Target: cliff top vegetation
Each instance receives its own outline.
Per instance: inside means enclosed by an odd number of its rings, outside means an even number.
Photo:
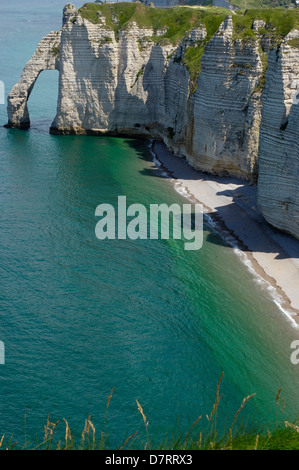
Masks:
[[[86,3],[79,9],[79,13],[82,17],[95,24],[101,24],[102,20],[100,17],[105,17],[106,26],[114,31],[116,39],[119,31],[128,27],[134,21],[139,27],[153,29],[154,34],[147,39],[157,42],[166,42],[176,46],[193,28],[202,26],[206,28],[207,34],[206,38],[186,48],[182,57],[174,57],[175,62],[181,62],[188,68],[193,85],[193,89],[195,89],[201,66],[201,59],[206,46],[228,14],[232,15],[233,25],[233,40],[253,41],[265,39],[270,49],[277,48],[286,35],[293,29],[299,28],[299,9],[284,9],[280,8],[239,10],[233,13],[227,9],[215,7],[176,7],[164,9],[148,7],[141,3],[127,2],[104,4]],[[259,46],[260,52],[265,74],[267,67],[267,55]],[[253,30],[253,23],[256,19],[263,21],[258,29]]]
[[[228,0],[228,3],[235,9],[241,9],[245,10],[245,9],[268,8],[284,8],[295,7],[295,0]],[[213,0],[188,0],[188,5],[203,5],[201,6],[209,5],[213,5]]]
[[[166,9],[158,8],[150,8],[141,3],[127,2],[122,2],[118,3],[102,4],[88,3],[84,4],[79,10],[80,15],[94,24],[102,23],[97,13],[99,10],[106,20],[106,25],[117,33],[120,29],[125,29],[133,20],[139,27],[152,28],[154,32],[164,30],[166,34],[160,35],[156,39],[159,41],[166,39],[171,43],[176,44],[185,36],[186,32],[191,31],[194,27],[205,26],[207,30],[207,41],[211,38],[227,15],[232,12],[223,8],[213,7],[194,8],[190,7],[175,7]],[[235,39],[247,39],[256,37],[252,25],[254,20],[263,20],[266,24],[261,33],[276,38],[278,42],[284,38],[292,29],[299,28],[299,9],[289,9],[287,10],[278,8],[239,10],[232,15],[234,27]]]
[[[205,25],[209,39],[215,33],[229,12],[230,11],[222,8],[213,8],[195,9],[187,7],[177,7],[165,9],[159,8],[150,8],[141,3],[125,2],[110,4],[102,4],[86,3],[79,11],[80,15],[84,18],[95,24],[102,22],[96,14],[99,10],[106,19],[106,25],[112,29],[117,33],[120,29],[124,29],[130,22],[134,21],[139,26],[145,28],[151,28],[155,31],[166,29],[165,35],[159,36],[159,40],[166,39],[171,43],[176,44],[185,36],[186,32],[201,25]]]
[[[250,9],[245,11],[237,11],[235,15],[233,15],[234,33],[236,38],[244,39],[245,40],[250,38],[254,39],[256,36],[252,27],[254,20],[263,20],[265,23],[264,27],[259,28],[258,33],[264,36],[272,41],[273,45],[277,46],[292,29],[299,28],[299,9],[291,9],[287,10],[274,8],[272,9]]]

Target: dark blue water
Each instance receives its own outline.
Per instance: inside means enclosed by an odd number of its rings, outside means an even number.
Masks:
[[[115,446],[137,430],[142,439],[144,429],[142,419],[137,409],[136,399],[141,403],[149,421],[149,431],[153,440],[161,440],[175,428],[179,415],[180,429],[187,429],[199,415],[210,412],[220,374],[224,371],[220,419],[223,425],[225,415],[230,420],[247,394],[257,393],[243,412],[244,419],[255,417],[260,424],[271,424],[276,418],[275,392],[281,387],[286,401],[285,420],[299,417],[297,396],[299,368],[290,363],[290,343],[299,335],[275,304],[266,289],[260,286],[233,250],[224,244],[220,237],[206,225],[203,248],[197,252],[184,250],[183,242],[175,240],[98,240],[95,236],[95,209],[102,201],[116,206],[118,195],[127,195],[128,204],[136,202],[141,204],[187,202],[174,191],[172,184],[156,170],[146,143],[129,139],[103,138],[80,136],[50,136],[48,129],[55,114],[58,80],[58,72],[44,72],[39,78],[29,102],[32,126],[29,132],[0,128],[0,212],[1,216],[0,261],[0,338],[6,346],[6,364],[0,367],[0,434],[12,435],[21,443],[24,435],[24,416],[26,411],[28,439],[42,435],[47,416],[53,421],[66,417],[75,436],[80,436],[86,416],[91,415],[99,435],[103,423],[106,404],[111,389],[115,387],[107,419],[111,445]],[[33,53],[40,38],[61,25],[62,1],[42,2],[31,0],[26,2],[14,1],[0,8],[0,79],[5,82],[7,92],[17,80],[25,63]],[[6,111],[3,104],[0,108],[0,125],[7,123]]]

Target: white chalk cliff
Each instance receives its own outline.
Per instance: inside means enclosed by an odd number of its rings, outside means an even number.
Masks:
[[[295,83],[299,73],[299,50],[289,45],[288,40],[299,36],[298,31],[292,31],[282,44],[278,53],[270,51],[264,93],[259,85],[264,72],[259,41],[244,41],[234,38],[232,17],[228,16],[211,39],[205,42],[207,32],[204,24],[188,32],[178,45],[153,39],[164,35],[165,31],[142,27],[132,20],[117,33],[108,25],[99,5],[98,20],[95,24],[82,17],[73,5],[69,4],[64,9],[63,26],[60,32],[52,32],[41,41],[34,56],[26,65],[20,80],[13,88],[8,99],[8,126],[25,128],[30,125],[27,102],[35,81],[42,70],[53,68],[59,69],[59,92],[57,114],[51,126],[51,132],[60,134],[81,133],[151,137],[161,139],[174,153],[185,157],[194,168],[220,175],[230,175],[255,180],[259,171],[259,205],[265,217],[270,223],[299,237],[299,193],[297,189],[299,166],[298,141],[299,106],[292,103]],[[198,46],[205,45],[201,61],[200,72],[195,84],[184,62],[184,55],[190,46]],[[255,23],[252,27],[256,34],[263,25]]]
[[[12,89],[9,95],[8,102],[8,114],[9,124],[13,127],[18,127],[24,129],[30,128],[30,121],[27,103],[35,83],[40,73],[45,70],[59,70],[59,56],[61,32],[59,31],[52,31],[44,38],[40,42],[32,58],[28,61],[18,82]]]

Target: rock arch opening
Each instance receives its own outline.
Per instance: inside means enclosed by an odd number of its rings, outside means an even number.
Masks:
[[[21,76],[18,82],[12,89],[8,97],[8,122],[7,127],[15,127],[23,129],[28,129],[30,126],[30,119],[28,107],[28,101],[37,80],[41,72],[45,70],[59,70],[60,56],[60,49],[61,31],[52,31],[40,41],[34,54],[25,66]]]
[[[27,101],[28,113],[30,117],[31,126],[37,120],[41,120],[47,121],[48,129],[56,115],[57,109],[58,89],[59,77],[59,73],[55,70],[48,71],[48,70],[40,73],[31,89],[30,94]]]

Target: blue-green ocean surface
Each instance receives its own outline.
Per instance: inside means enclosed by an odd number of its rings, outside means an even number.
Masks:
[[[28,439],[43,435],[43,427],[49,414],[52,422],[66,417],[75,436],[81,434],[85,418],[90,415],[99,433],[103,423],[107,399],[115,386],[106,423],[111,446],[116,446],[137,430],[142,437],[144,426],[135,401],[140,402],[149,421],[150,436],[157,441],[174,431],[178,416],[180,429],[188,429],[197,417],[211,411],[218,380],[223,370],[222,396],[219,416],[223,425],[226,415],[230,421],[246,395],[257,393],[242,412],[244,419],[256,417],[258,424],[271,424],[276,418],[275,392],[282,386],[286,405],[284,419],[299,418],[298,388],[299,384],[299,367],[290,363],[290,344],[299,334],[231,248],[209,227],[205,227],[203,248],[198,251],[185,251],[182,240],[98,240],[95,236],[95,207],[104,202],[116,205],[118,195],[127,195],[128,204],[137,202],[141,204],[187,202],[173,190],[172,183],[156,171],[146,142],[129,139],[49,135],[48,130],[55,113],[58,82],[58,72],[44,72],[39,78],[29,102],[32,124],[30,131],[0,129],[0,340],[4,341],[6,349],[5,365],[0,365],[0,434],[14,434],[14,439],[23,442],[25,412]],[[33,53],[39,40],[51,30],[60,28],[63,1],[13,0],[0,7],[0,79],[5,82],[7,94],[18,78],[25,63]],[[0,125],[7,123],[5,105],[0,105]]]

